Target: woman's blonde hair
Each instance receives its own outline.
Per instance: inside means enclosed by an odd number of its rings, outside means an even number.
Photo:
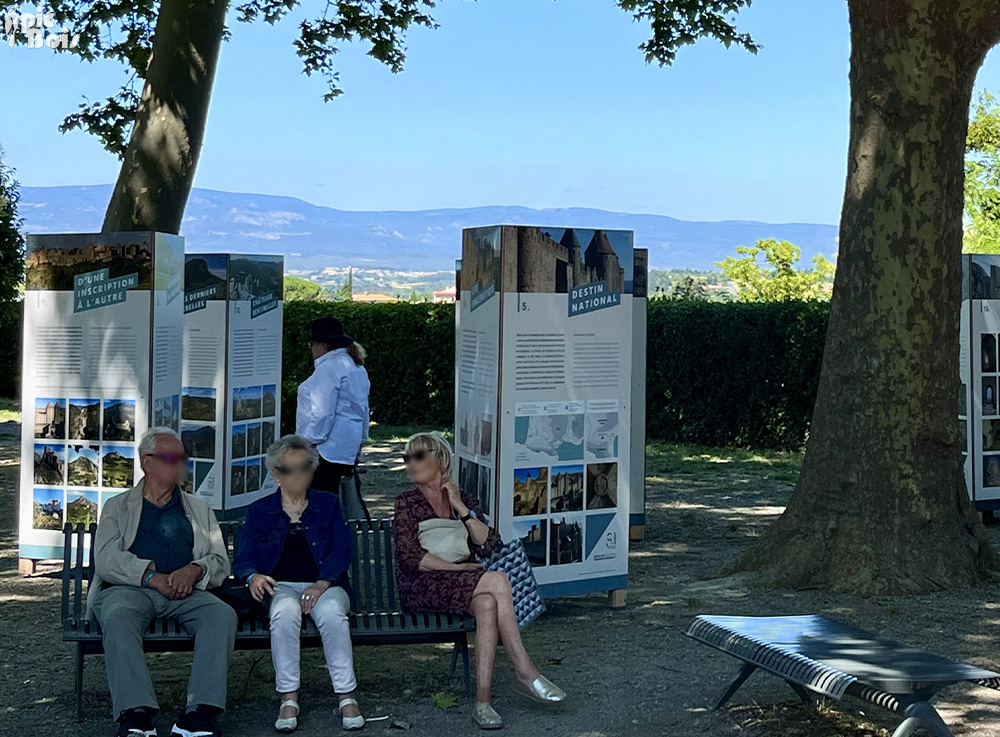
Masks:
[[[364,366],[367,354],[362,345],[355,341],[350,344],[347,348],[348,353],[357,366]]]
[[[449,443],[439,431],[428,432],[418,433],[412,436],[407,440],[404,452],[408,453],[419,450],[429,451],[437,463],[444,480],[453,480],[453,452]]]

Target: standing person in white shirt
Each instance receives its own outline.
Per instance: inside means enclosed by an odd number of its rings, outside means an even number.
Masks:
[[[353,338],[345,333],[341,321],[331,316],[312,321],[309,341],[314,359],[314,373],[298,387],[296,433],[314,444],[321,458],[312,483],[314,489],[340,494],[340,479],[353,475],[359,459],[362,445],[369,435],[369,403],[370,381],[364,365],[365,351]],[[345,507],[349,517],[354,515]]]

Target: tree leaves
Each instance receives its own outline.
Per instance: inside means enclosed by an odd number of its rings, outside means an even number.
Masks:
[[[25,240],[23,233],[24,220],[17,215],[20,198],[14,170],[3,162],[4,152],[0,147],[0,334],[4,335],[7,341],[4,352],[0,352],[0,396],[16,396],[19,389],[18,378],[20,374],[20,340],[16,339],[21,331],[21,307],[24,276]]]
[[[443,710],[448,710],[458,705],[458,698],[445,692],[437,692],[432,695],[431,699],[436,707]]]
[[[968,253],[1000,253],[1000,106],[993,94],[983,91],[973,109],[967,136],[965,167],[965,213],[967,220],[963,241],[963,250]]]
[[[813,256],[813,269],[795,269],[801,255],[801,250],[790,242],[773,239],[760,239],[751,247],[736,247],[736,252],[744,257],[739,259],[728,257],[717,264],[729,279],[736,284],[738,291],[737,300],[744,302],[769,302],[795,300],[829,299],[835,266],[820,254]],[[758,263],[757,257],[763,253],[767,268]]]
[[[3,162],[4,152],[0,147],[0,309],[19,299],[24,273],[25,241],[23,232],[24,220],[18,216],[18,208],[20,197],[14,170]]]
[[[617,0],[617,4],[624,10],[631,13],[636,21],[650,22],[653,37],[638,47],[644,52],[647,62],[668,65],[673,62],[680,47],[691,44],[702,38],[714,38],[729,47],[735,44],[754,54],[761,48],[748,34],[738,32],[735,23],[735,14],[743,8],[751,5],[752,0]]]
[[[283,298],[285,302],[296,301],[323,301],[324,299],[322,286],[314,282],[302,278],[289,275],[285,275],[283,285]]]
[[[90,103],[86,101],[80,104],[79,112],[68,115],[59,126],[59,132],[65,133],[75,129],[82,129],[97,137],[105,149],[123,159],[133,126],[135,114],[140,97],[131,83],[122,87],[115,95],[100,102]]]
[[[300,38],[295,41],[296,52],[303,60],[306,75],[321,74],[326,80],[329,88],[323,99],[330,101],[342,93],[333,62],[339,43],[360,40],[369,43],[368,54],[390,68],[393,73],[401,72],[405,58],[402,35],[412,24],[435,28],[436,24],[424,10],[435,7],[433,0],[331,0],[327,5],[328,11],[332,8],[337,11],[328,18],[326,12],[323,17],[313,21],[303,21],[300,25]]]

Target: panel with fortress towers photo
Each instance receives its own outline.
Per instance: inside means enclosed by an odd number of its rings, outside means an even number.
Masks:
[[[138,275],[138,289],[150,289],[152,282],[152,233],[109,233],[103,234],[47,235],[44,240],[37,238],[29,239],[25,263],[25,288],[29,290],[44,290],[73,291],[75,275],[104,268],[108,268],[110,277],[118,277],[134,273]]]
[[[569,293],[570,288],[604,281],[609,292],[631,292],[633,261],[631,233],[626,231],[593,230],[577,228],[548,228],[529,226],[504,226],[503,231],[503,283],[506,291],[537,293]]]

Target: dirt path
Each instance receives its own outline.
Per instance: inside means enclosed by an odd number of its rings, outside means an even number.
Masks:
[[[738,453],[715,454],[663,446],[650,452],[647,540],[632,549],[628,608],[611,612],[603,595],[550,601],[550,611],[526,632],[526,642],[541,669],[572,694],[567,705],[554,711],[527,706],[509,693],[510,667],[501,655],[495,680],[496,706],[507,721],[510,737],[562,736],[599,737],[662,735],[866,737],[884,736],[894,717],[877,711],[861,718],[861,704],[846,702],[812,714],[790,704],[790,694],[777,679],[756,676],[735,699],[741,705],[719,716],[705,710],[735,670],[735,662],[683,638],[682,630],[697,613],[766,614],[822,613],[986,667],[1000,669],[997,629],[1000,618],[1000,586],[902,599],[831,596],[814,592],[763,592],[748,588],[743,578],[710,578],[747,546],[780,511],[797,474],[797,457]],[[0,430],[0,628],[4,651],[0,665],[0,735],[33,735],[41,726],[47,736],[113,734],[102,657],[88,657],[85,679],[86,722],[73,722],[71,650],[59,637],[59,584],[54,566],[27,580],[17,575],[15,517],[18,438]],[[389,720],[370,723],[367,733],[386,734],[393,719],[406,722],[412,736],[475,735],[460,682],[446,677],[449,650],[434,646],[358,648],[356,655],[362,704],[367,716],[391,716]],[[271,736],[275,710],[272,669],[266,654],[237,653],[230,673],[231,705],[224,724],[227,735]],[[969,687],[953,687],[939,701],[942,713],[958,734],[1000,737],[1000,693]],[[302,734],[308,737],[340,732],[320,654],[314,649],[303,654]],[[388,441],[373,445],[365,488],[376,514],[389,514],[395,494],[407,487],[399,463],[401,443]],[[164,712],[158,724],[164,736],[182,699],[190,655],[149,655]],[[444,711],[433,704],[432,695],[443,692],[459,697],[457,707]]]

